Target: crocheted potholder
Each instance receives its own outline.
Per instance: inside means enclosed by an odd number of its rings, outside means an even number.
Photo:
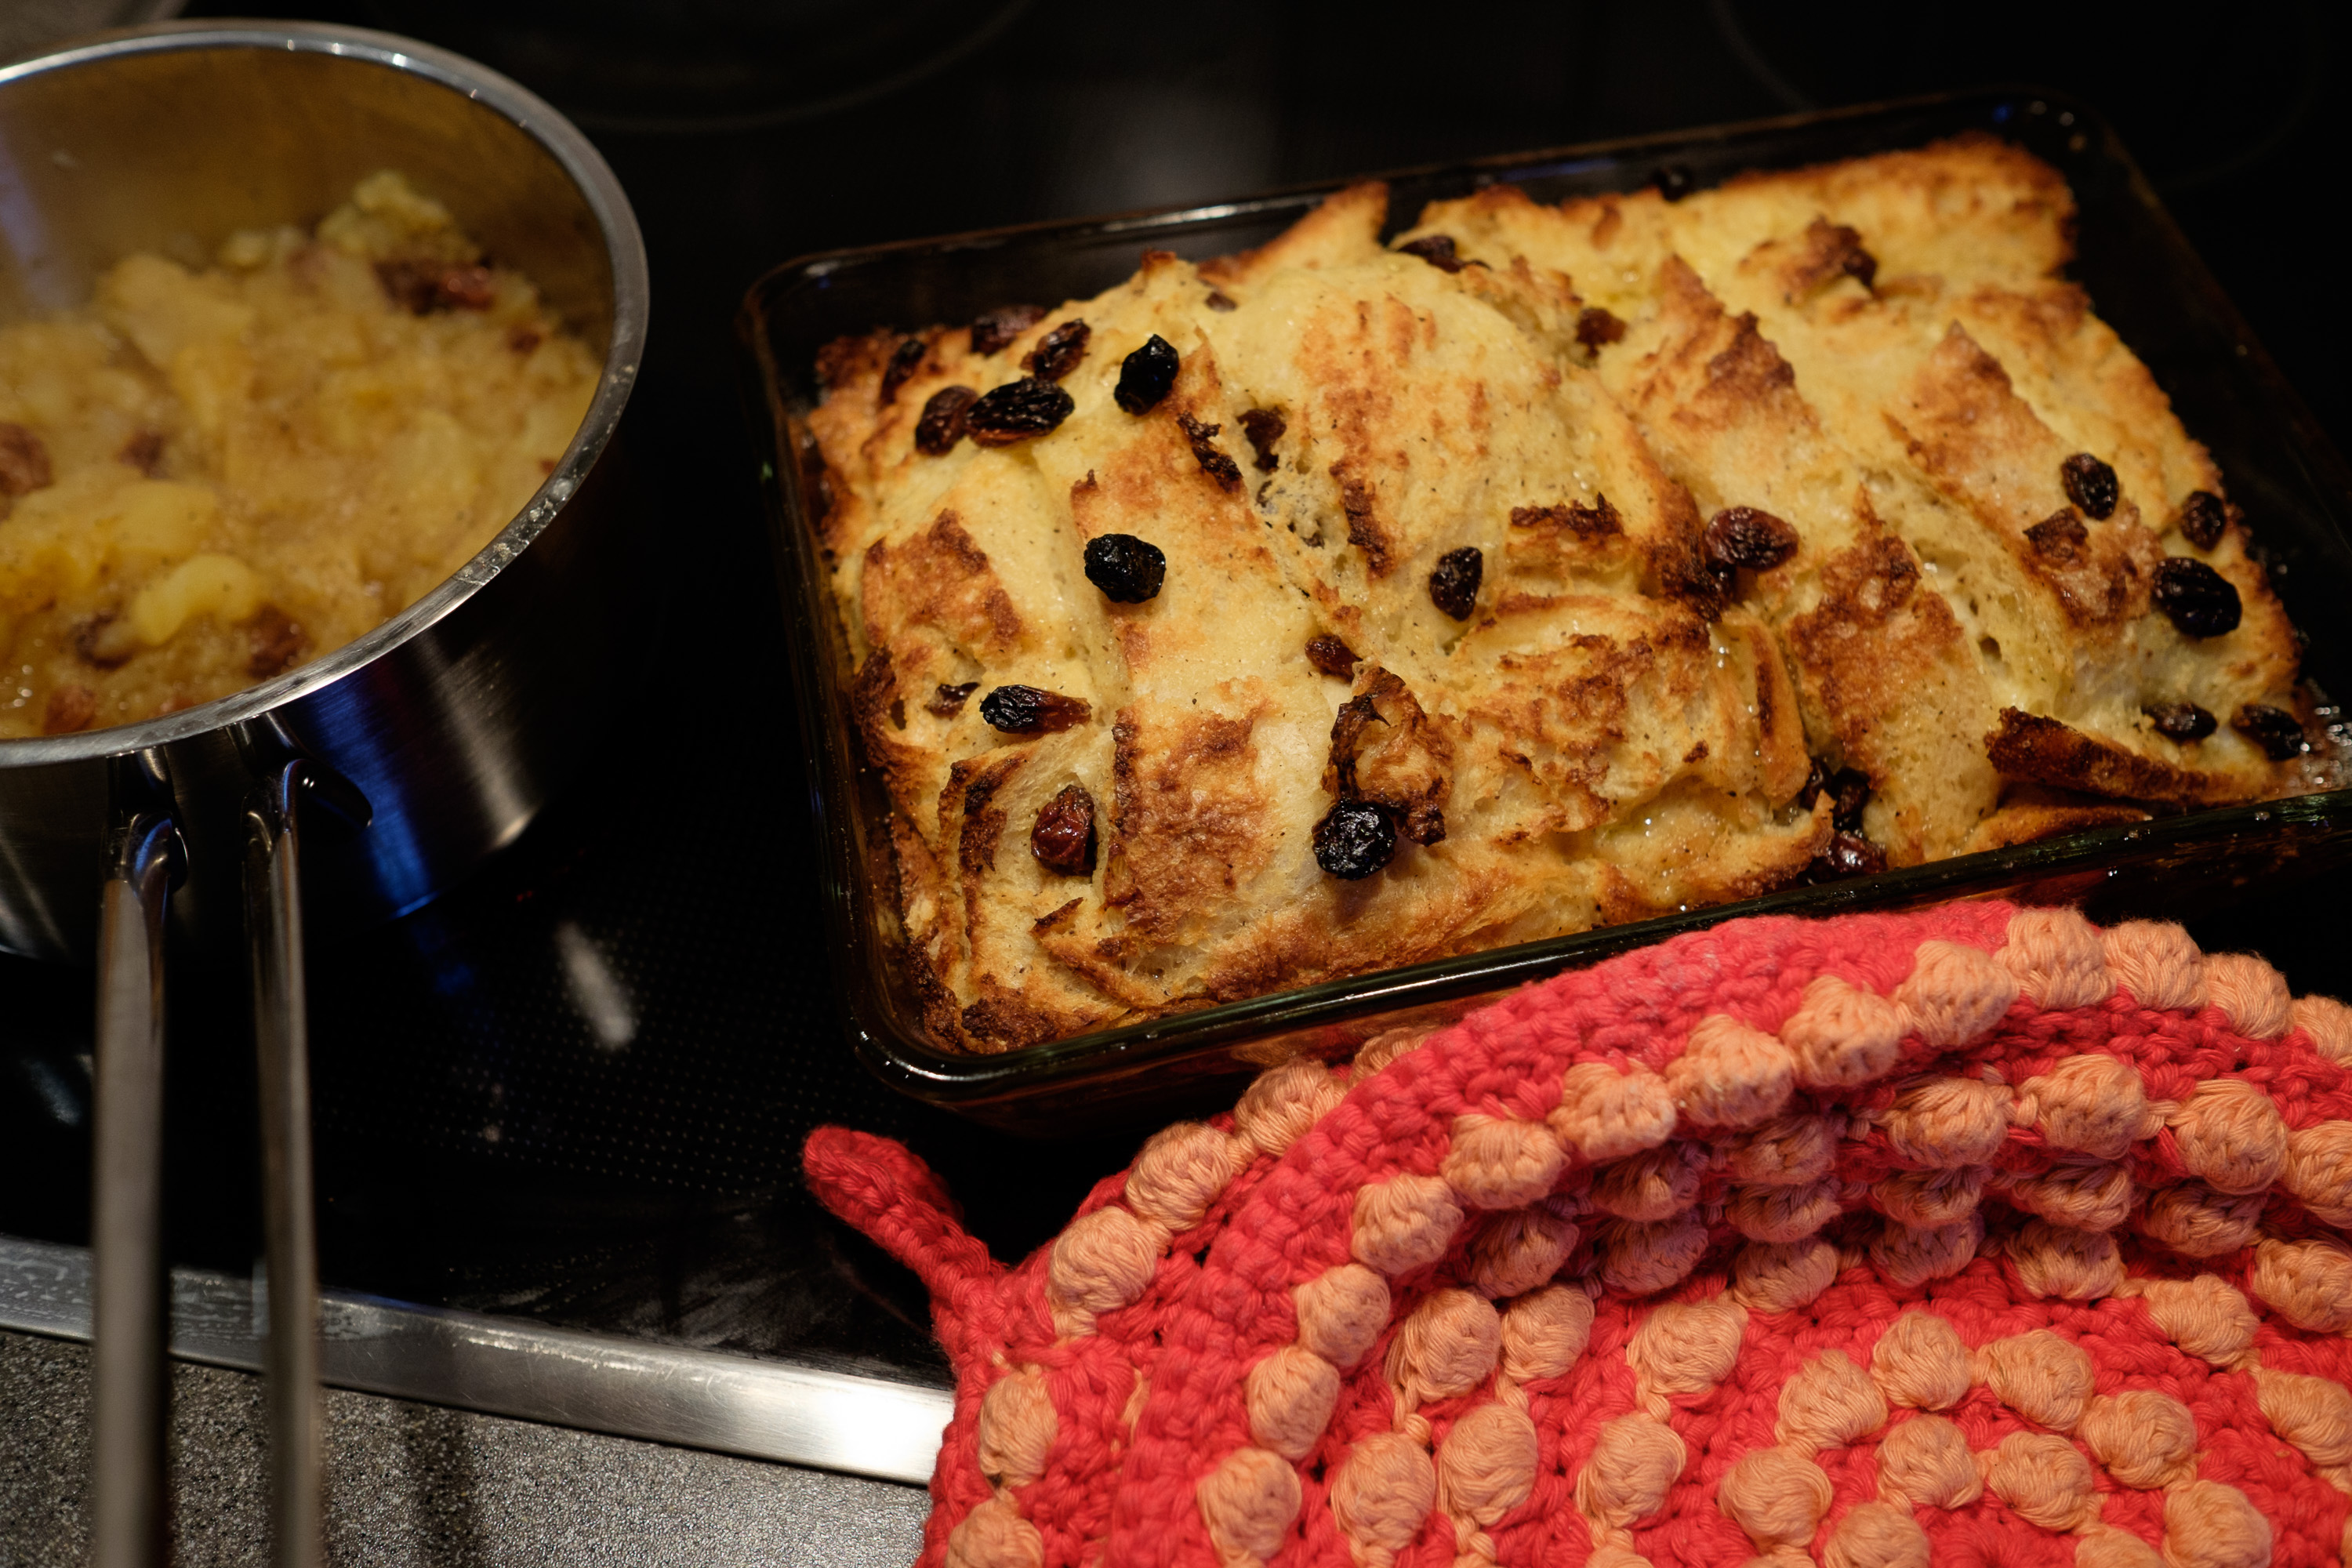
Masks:
[[[921,1563],[974,1568],[1074,1564],[1360,1565],[1822,1563],[1841,1567],[1980,1563],[2235,1568],[2338,1561],[2352,1499],[2352,1008],[2290,994],[2259,959],[2200,953],[2177,926],[2133,922],[2101,931],[2073,912],[1974,902],[1916,914],[1733,921],[1527,989],[1439,1033],[1377,1037],[1346,1068],[1297,1059],[1265,1073],[1228,1116],[1167,1128],[1045,1249],[1009,1270],[960,1228],[937,1179],[898,1144],[832,1128],[811,1137],[804,1166],[824,1202],[922,1274],[959,1380]]]

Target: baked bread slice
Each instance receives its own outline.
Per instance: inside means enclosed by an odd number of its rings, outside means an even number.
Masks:
[[[1740,183],[1670,205],[1652,192],[1547,207],[1507,187],[1433,207],[1392,247],[1380,186],[1343,191],[1264,249],[1196,267],[1162,252],[1096,300],[833,345],[809,427],[821,465],[821,517],[866,749],[889,788],[907,946],[937,1038],[981,1051],[1762,891],[1805,875],[1910,862],[2141,814],[2142,803],[2206,804],[2305,788],[2284,733],[2296,723],[2294,643],[2211,466],[2140,364],[2060,278],[2071,199],[2051,170],[1985,139]]]

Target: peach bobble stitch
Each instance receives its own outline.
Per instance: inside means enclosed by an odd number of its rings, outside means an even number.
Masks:
[[[1388,1031],[1341,1065],[1300,1057],[1266,1069],[1226,1113],[1167,1128],[1089,1197],[1062,1235],[1015,1267],[990,1258],[932,1173],[898,1144],[835,1128],[811,1136],[803,1161],[815,1194],[921,1276],[957,1382],[919,1568],[1529,1568],[1811,1562],[1852,1568],[1997,1561],[2126,1568],[2312,1568],[2338,1561],[2352,1532],[2352,1009],[2288,992],[2257,958],[2201,954],[2178,926],[2139,921],[2102,931],[2074,912],[1984,902],[1907,913],[1733,921],[1528,987],[1444,1027]]]

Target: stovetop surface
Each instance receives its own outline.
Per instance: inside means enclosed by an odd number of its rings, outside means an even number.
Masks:
[[[758,83],[674,37],[655,78],[566,68],[541,82],[581,114],[637,205],[656,279],[651,345],[625,437],[678,569],[676,604],[639,692],[616,692],[601,766],[471,881],[398,922],[310,955],[323,1274],[341,1289],[938,1383],[947,1375],[913,1278],[818,1210],[796,1177],[799,1140],[826,1121],[904,1139],[940,1170],[999,1257],[1013,1259],[1051,1235],[1095,1181],[1130,1156],[1135,1132],[1043,1143],[987,1132],[896,1097],[852,1060],[829,994],[806,799],[730,322],[743,289],[769,265],[814,250],[1051,216],[1227,196],[1286,183],[1987,82],[2046,82],[2110,114],[2199,247],[2328,429],[2346,430],[2345,321],[2314,272],[2336,249],[2323,193],[2352,135],[2323,105],[2339,75],[2343,29],[2319,5],[2245,4],[2159,31],[2134,7],[1978,3],[1964,13],[1817,5],[1801,18],[1732,0],[1487,5],[1474,13],[1317,0],[1140,15],[1066,0],[963,9],[875,2],[873,35],[831,38],[826,74]],[[179,963],[171,973],[170,1234],[176,1260],[240,1272],[257,1252],[251,1063],[242,977]],[[0,1233],[86,1239],[91,977],[0,957]],[[2263,951],[2303,990],[2352,990],[2319,888],[2191,920],[2201,942]],[[562,8],[456,7],[412,0],[358,0],[306,14],[407,30],[484,55],[530,79]],[[752,11],[705,2],[714,37],[750,51],[790,46],[788,32],[727,35]],[[580,7],[609,46],[633,5]]]

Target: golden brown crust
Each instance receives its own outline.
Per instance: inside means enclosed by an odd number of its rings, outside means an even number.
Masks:
[[[2228,726],[2195,743],[2166,741],[2140,710],[2154,703],[2294,705],[2294,640],[2237,525],[2199,552],[2176,522],[2189,493],[2222,483],[2141,365],[2063,281],[2072,202],[2054,172],[1986,137],[1908,153],[1738,182],[1673,205],[1648,192],[1548,207],[1507,188],[1432,207],[1414,236],[1446,236],[1460,268],[1381,246],[1386,192],[1354,186],[1257,251],[1196,268],[1158,252],[1125,285],[1043,314],[987,355],[960,329],[854,339],[826,356],[827,401],[807,421],[833,505],[820,523],[859,674],[850,705],[893,797],[903,922],[928,1025],[943,1042],[987,1051],[1438,956],[1748,895],[1788,883],[1830,845],[1832,799],[1796,800],[1817,762],[1869,778],[1864,831],[1897,865],[2145,816],[2138,803],[2227,801],[2294,784]],[[914,423],[939,390],[1011,382],[1047,332],[1083,320],[1087,349],[1059,380],[1073,406],[1053,431],[1003,446],[918,452]],[[2242,626],[2197,641],[2151,608],[2153,575],[2167,552],[2194,552],[2240,591]],[[1360,880],[1325,874],[1312,848],[1318,823],[1341,801],[1378,809],[1397,831],[1394,858]],[[1109,599],[1083,572],[1087,542],[1132,534],[1163,552],[1164,584],[1140,604]],[[1092,717],[1059,732],[1006,735],[983,721],[982,700],[1009,683],[1070,697]],[[1037,815],[1075,784],[1096,805],[1100,852],[1089,868],[1031,852]],[[1141,415],[1115,402],[1122,359],[1155,334],[1179,351],[1174,384]],[[1793,550],[1712,556],[1709,520],[1734,507],[1767,513]],[[2106,519],[2071,508],[2061,465],[2080,451],[2113,465],[2121,500]]]

